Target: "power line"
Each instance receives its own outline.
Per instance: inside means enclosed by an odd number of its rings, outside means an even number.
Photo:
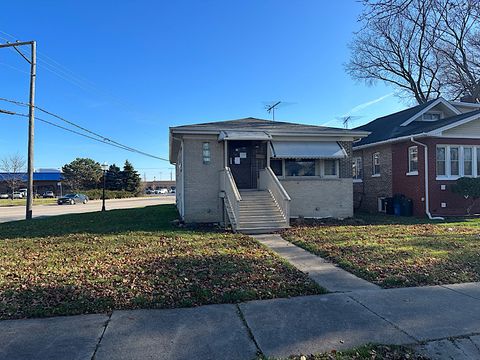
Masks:
[[[128,146],[122,144],[97,134],[77,125],[72,122],[68,121],[67,122],[78,127],[83,130],[93,134],[98,137],[96,137],[82,133],[78,131],[59,125],[47,120],[40,118],[36,115],[36,120],[37,120],[50,125],[86,138],[109,145],[117,148],[146,156],[160,160],[169,162],[169,160],[155,155],[150,154]],[[0,109],[0,113],[5,113],[5,114],[23,117],[27,117],[29,115]],[[6,100],[7,101],[13,103],[17,103],[17,105],[22,105],[26,104],[17,101],[11,100]],[[36,107],[39,111],[44,111],[37,107]],[[0,100],[5,100],[1,98]]]

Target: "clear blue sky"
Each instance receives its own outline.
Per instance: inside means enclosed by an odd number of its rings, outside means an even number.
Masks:
[[[283,100],[294,104],[278,110],[276,119],[317,125],[342,126],[335,118],[348,113],[364,116],[352,124],[357,126],[379,116],[404,108],[405,104],[390,94],[395,90],[381,84],[371,87],[356,83],[345,73],[343,65],[349,58],[348,43],[358,26],[357,18],[362,6],[354,0],[330,1],[249,0],[239,1],[220,0],[174,1],[35,1],[18,0],[3,3],[0,17],[0,43],[10,38],[5,33],[13,35],[20,40],[37,40],[38,47],[37,105],[127,145],[168,158],[168,126],[249,117],[270,118],[263,108],[263,101]],[[90,157],[100,162],[121,164],[128,158],[149,179],[170,178],[170,164],[97,143],[36,122],[35,167],[59,167],[77,157]],[[28,64],[14,51],[0,48],[0,97],[28,101]],[[0,157],[17,152],[26,155],[27,123],[25,119],[0,114]],[[0,103],[0,108],[27,111]],[[383,98],[369,107],[365,104]]]

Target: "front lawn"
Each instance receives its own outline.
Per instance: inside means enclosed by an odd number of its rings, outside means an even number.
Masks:
[[[290,228],[284,235],[285,238],[311,252],[324,257],[362,278],[375,283],[385,288],[429,285],[480,281],[480,219],[452,222],[434,223],[419,219],[388,216],[361,216],[342,222],[326,222],[312,226],[302,226]]]
[[[0,319],[104,312],[116,309],[184,307],[215,303],[229,303],[247,300],[314,294],[325,292],[305,275],[282,260],[250,237],[214,231],[197,231],[174,228],[170,222],[177,217],[173,205],[161,205],[144,208],[71,215],[0,224]]]
[[[0,199],[0,207],[5,206],[25,206],[26,204],[26,199]],[[56,204],[57,199],[53,198],[45,198],[47,199],[39,198],[34,198],[33,201],[33,205],[39,205]]]

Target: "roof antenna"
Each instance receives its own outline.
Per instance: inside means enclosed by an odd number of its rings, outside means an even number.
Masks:
[[[345,115],[347,116],[342,116],[336,117],[337,120],[341,120],[344,128],[347,129],[349,129],[350,122],[354,120],[356,120],[363,117],[364,116],[359,116]]]
[[[271,112],[272,116],[272,121],[275,121],[275,110],[281,103],[281,101],[276,101],[265,105],[265,108],[270,115]]]

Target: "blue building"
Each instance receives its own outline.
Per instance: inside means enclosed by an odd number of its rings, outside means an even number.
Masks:
[[[63,175],[59,170],[51,169],[40,169],[35,171],[33,176],[34,188],[34,193],[40,195],[47,191],[53,191],[55,195],[62,195],[62,187]],[[12,191],[12,183],[15,183],[15,191],[26,187],[27,179],[27,173],[0,173],[0,193],[8,193]]]

